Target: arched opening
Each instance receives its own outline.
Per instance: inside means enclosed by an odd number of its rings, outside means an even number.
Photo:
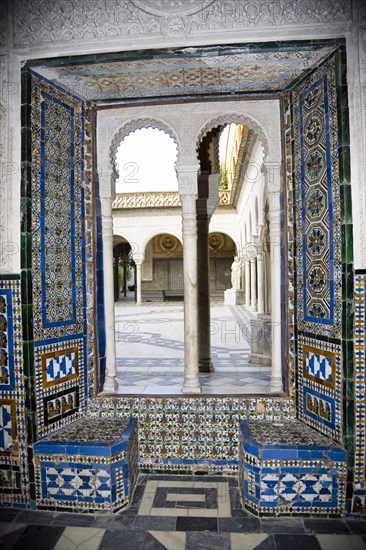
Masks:
[[[178,183],[175,168],[177,157],[177,145],[171,136],[165,131],[157,127],[141,127],[132,131],[122,138],[116,149],[115,161],[118,175],[116,179],[116,193],[129,193],[169,191],[178,191]]]
[[[184,292],[183,279],[183,246],[179,238],[169,233],[160,233],[149,240],[145,247],[145,259],[142,267],[141,290],[143,303],[158,302],[183,301]]]
[[[280,271],[280,264],[273,265],[269,260],[270,255],[269,244],[269,226],[263,227],[263,220],[268,220],[268,212],[260,211],[258,197],[263,191],[263,167],[267,144],[265,137],[261,132],[262,139],[249,125],[240,123],[240,116],[237,125],[230,116],[228,125],[223,117],[217,126],[206,126],[197,145],[197,153],[201,168],[201,174],[212,174],[220,172],[220,189],[230,193],[226,204],[236,209],[239,240],[237,244],[230,270],[230,282],[227,286],[224,304],[233,308],[246,335],[241,344],[242,358],[251,363],[252,373],[255,369],[266,374],[268,387],[271,378],[272,352],[271,341],[274,337],[271,331],[272,324],[270,315],[271,309],[271,271]],[[210,318],[210,300],[205,299],[200,305],[207,308],[206,318]],[[277,350],[274,364],[278,364],[281,360]],[[210,283],[212,278],[212,262],[210,262]],[[213,213],[208,213],[207,220],[209,224]],[[275,292],[280,296],[281,289],[276,287]],[[206,354],[212,356],[206,344]],[[281,315],[277,307],[276,314]],[[214,366],[211,361],[211,371]],[[204,336],[201,331],[200,338]]]

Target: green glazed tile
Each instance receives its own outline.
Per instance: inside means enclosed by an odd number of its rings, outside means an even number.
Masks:
[[[21,164],[21,196],[24,197],[31,197],[31,163],[26,161],[22,161]]]
[[[31,216],[32,212],[31,207],[32,209],[31,199],[27,197],[22,197],[21,200],[21,232],[23,233],[32,231],[31,230]]]
[[[339,155],[339,178],[341,183],[350,183],[350,150],[349,146],[345,145],[346,146],[340,146],[338,151]]]
[[[352,399],[353,399],[354,395],[354,382],[352,381],[347,381],[346,386],[346,394],[347,398]]]
[[[344,107],[338,111],[338,142],[339,146],[344,146],[350,144],[350,133],[348,113],[348,108]],[[341,95],[339,101],[343,101]]]
[[[353,260],[353,226],[350,224],[343,224],[341,228],[342,240],[342,263],[351,263]]]
[[[22,304],[22,309],[23,331],[23,336],[24,340],[29,341],[33,340],[33,315],[32,304]]]
[[[349,183],[345,183],[340,185],[341,203],[341,216],[343,223],[352,223],[352,202],[351,187]]]
[[[32,76],[29,70],[22,70],[21,75],[21,100],[22,104],[30,104],[31,102],[32,77]]]
[[[21,265],[22,269],[26,269],[32,266],[32,237],[31,233],[27,232],[22,232],[21,235]]]
[[[31,130],[28,128],[22,128],[21,131],[21,161],[33,162],[32,161],[32,143]]]
[[[31,105],[29,104],[22,104],[21,109],[21,126],[24,127],[31,128]]]

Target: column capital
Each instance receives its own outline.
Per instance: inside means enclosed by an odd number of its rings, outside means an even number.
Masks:
[[[263,171],[265,178],[268,194],[275,193],[280,193],[281,187],[281,181],[282,165],[280,161],[266,161],[263,166]]]
[[[268,216],[270,223],[273,223],[276,219],[280,220],[281,209],[280,198],[280,193],[281,192],[278,191],[274,192],[269,192],[268,195],[268,205],[269,207],[268,212]]]
[[[111,198],[101,197],[100,202],[101,200],[101,212],[102,218],[106,218],[107,217],[111,219],[111,224],[112,222],[112,200]]]
[[[135,263],[135,264],[140,266],[143,263],[145,259],[145,254],[143,253],[134,253],[133,256],[133,260]]]
[[[115,173],[112,169],[108,168],[102,168],[98,166],[99,191],[100,199],[106,199],[113,200],[115,197],[115,185],[114,185],[116,177]]]
[[[194,165],[177,165],[176,169],[178,180],[178,191],[181,196],[188,195],[192,195],[197,197],[198,191],[198,183],[197,178],[200,168],[199,163]]]

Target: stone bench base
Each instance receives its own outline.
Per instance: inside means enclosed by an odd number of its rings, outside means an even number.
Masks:
[[[34,458],[36,485],[36,502],[38,508],[57,509],[68,511],[106,511],[113,512],[125,506],[129,503],[136,484],[138,472],[138,444],[137,421],[133,419],[84,418],[38,441],[34,447]]]
[[[346,452],[342,447],[295,419],[277,423],[250,420],[240,422],[240,436],[239,475],[243,501],[245,508],[258,515],[303,514],[313,514],[340,515],[344,514],[346,474]]]

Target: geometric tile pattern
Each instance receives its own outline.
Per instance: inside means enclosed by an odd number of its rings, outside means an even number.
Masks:
[[[357,272],[355,276],[355,336],[354,343],[355,365],[355,450],[354,477],[354,486],[353,503],[352,512],[366,514],[366,401],[365,397],[366,393],[366,271],[362,272]]]
[[[11,403],[5,403],[4,401],[0,401],[0,452],[4,452],[11,451],[13,446],[13,442],[15,439],[16,434],[13,434],[12,415],[12,408]]]
[[[139,466],[141,472],[162,472],[173,473],[201,471],[234,474],[238,473],[239,449],[238,435],[239,431],[239,420],[251,418],[266,420],[268,422],[279,421],[295,415],[290,398],[250,397],[149,397],[119,396],[115,398],[109,397],[90,400],[88,404],[88,417],[127,417],[131,415],[139,421]]]
[[[0,390],[10,389],[14,389],[14,369],[12,348],[13,336],[12,308],[11,299],[11,292],[3,290],[0,293]]]
[[[29,503],[28,450],[25,411],[25,388],[24,379],[21,301],[21,289],[20,278],[16,276],[0,276],[0,300],[1,318],[5,319],[1,327],[1,352],[6,351],[6,363],[0,366],[6,368],[6,372],[1,369],[0,400],[0,506],[26,507]]]
[[[305,368],[304,376],[314,380],[316,379],[324,382],[324,384],[327,383],[332,386],[334,383],[334,371],[335,369],[334,354],[330,353],[328,355],[319,353],[315,350],[311,350],[304,347],[304,351],[306,355],[305,360],[303,364]]]
[[[45,365],[44,372],[46,379],[46,384],[51,384],[63,379],[69,379],[74,376],[77,376],[77,370],[78,366],[77,361],[77,348],[74,350],[65,350],[58,353],[57,355],[53,354],[49,357],[43,354],[43,358]]]
[[[32,141],[32,252],[33,286],[34,291],[33,302],[35,341],[62,335],[83,333],[84,303],[83,259],[84,249],[84,214],[82,186],[83,182],[83,150],[84,130],[83,126],[84,112],[83,104],[79,99],[58,90],[49,84],[33,76],[32,81],[32,133],[39,138]]]
[[[143,497],[138,511],[138,515],[153,516],[165,515],[199,517],[203,515],[203,509],[205,509],[205,517],[231,517],[229,484],[226,482],[214,482],[206,483],[203,481],[186,481],[148,480],[146,484]]]
[[[37,400],[37,427],[39,438],[45,435],[54,429],[58,429],[68,424],[69,420],[79,418],[85,414],[86,402],[85,395],[86,375],[84,349],[84,337],[66,337],[35,344],[35,385]]]
[[[295,89],[293,96],[293,105],[295,136],[296,210],[297,216],[298,274],[297,288],[298,296],[298,330],[336,338],[341,338],[341,309],[342,303],[341,280],[341,238],[340,189],[338,159],[338,140],[337,103],[335,81],[335,62],[331,61]]]
[[[81,100],[53,86],[48,82],[32,75],[32,229],[32,268],[36,406],[38,436],[42,436],[82,416],[86,407],[86,315],[85,246],[84,167],[85,107]]]
[[[346,454],[343,448],[334,444],[323,436],[317,435],[317,441],[313,441],[313,431],[297,420],[292,420],[282,423],[282,431],[288,437],[286,442],[272,442],[268,444],[271,434],[267,426],[267,436],[263,439],[260,434],[264,423],[259,421],[260,430],[256,427],[257,421],[241,422],[240,469],[240,478],[244,503],[247,508],[260,515],[299,514],[303,513],[322,514],[343,514],[345,504]],[[303,431],[303,441],[300,445],[292,441],[292,431],[296,433]]]
[[[41,507],[96,511],[100,510],[115,511],[128,504],[137,479],[138,458],[137,451],[137,424],[135,420],[91,419],[83,419],[39,441],[34,445],[37,507]],[[96,434],[93,428],[99,422],[100,426]],[[105,431],[104,438],[98,437],[100,431]],[[75,431],[75,436],[70,438],[70,429]],[[79,422],[80,426],[79,438],[77,435]],[[88,433],[87,441],[82,437]]]
[[[75,120],[73,107],[46,93],[41,91],[41,139],[40,154],[41,158],[40,189],[43,215],[40,226],[40,235],[42,251],[41,261],[42,279],[42,319],[44,327],[58,326],[68,324],[75,324],[76,308],[76,259],[81,253],[75,254],[75,237],[78,241],[79,235],[75,235],[75,220],[74,211],[78,197],[74,197],[75,189],[74,175],[75,171],[75,141],[74,128]]]
[[[289,291],[296,304],[290,319],[289,351],[291,379],[297,378],[299,418],[323,433],[341,441],[342,419],[341,395],[342,389],[342,265],[341,212],[338,143],[338,110],[336,80],[336,57],[334,56],[292,90],[286,116],[286,144],[288,168],[287,180],[291,185],[293,217],[291,212],[288,230],[289,240]]]
[[[300,334],[298,338],[298,376],[299,386],[298,390],[299,404],[298,414],[300,419],[325,434],[340,441],[342,428],[341,419],[341,403],[342,387],[341,364],[341,345],[305,337]]]
[[[75,548],[93,550],[102,550],[116,548],[183,550],[220,548],[224,550],[270,550],[292,548],[299,550],[364,550],[365,546],[363,540],[366,534],[366,521],[352,518],[254,517],[241,507],[237,478],[217,476],[170,476],[172,487],[161,487],[165,476],[147,476],[141,475],[133,499],[131,509],[112,515],[108,513],[92,514],[78,514],[61,511],[20,511],[13,513],[8,510],[0,510],[0,548],[25,548],[35,534],[45,547],[60,550]],[[158,484],[155,496],[161,491],[164,498],[158,498],[155,504],[159,510],[159,516],[137,515],[140,508],[148,501],[151,507],[151,494],[145,488],[150,480]],[[228,500],[231,517],[212,516],[212,510],[217,508],[216,498],[220,484],[229,485],[229,493],[221,491],[223,500]],[[199,508],[202,516],[180,516],[180,510],[195,510]],[[202,501],[186,501],[188,494],[203,497]],[[202,488],[191,488],[199,482]],[[182,499],[174,501],[178,494]],[[176,511],[176,515],[171,515],[172,509]]]

